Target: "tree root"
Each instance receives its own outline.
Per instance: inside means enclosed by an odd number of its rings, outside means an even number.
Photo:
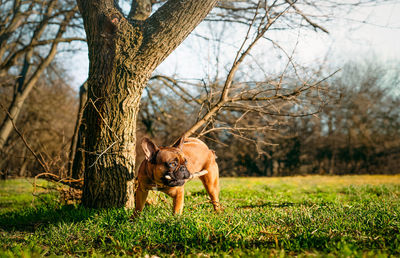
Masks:
[[[60,183],[60,184],[68,186],[69,187],[61,187],[51,188],[57,190],[60,194],[60,200],[66,204],[70,204],[75,203],[80,201],[82,197],[83,182],[83,178],[79,179],[63,178],[54,174],[46,172],[47,173],[41,173],[35,176],[34,185],[34,192],[36,192],[36,186],[37,188],[36,179],[41,178],[51,182]],[[45,188],[49,189],[52,187],[46,187]]]

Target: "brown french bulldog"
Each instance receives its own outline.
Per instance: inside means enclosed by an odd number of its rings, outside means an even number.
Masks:
[[[142,161],[138,171],[138,186],[135,195],[135,215],[143,210],[149,190],[158,190],[167,194],[173,198],[173,210],[174,214],[181,214],[183,209],[184,201],[184,183],[193,178],[199,177],[211,199],[215,211],[219,211],[219,171],[214,152],[208,148],[206,144],[200,140],[195,138],[182,138],[171,147],[159,147],[148,138],[143,138],[141,145],[145,155],[145,160]]]

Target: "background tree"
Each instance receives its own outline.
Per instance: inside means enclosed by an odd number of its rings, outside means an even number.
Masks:
[[[84,39],[73,35],[69,28],[78,27],[77,19],[77,8],[72,1],[66,0],[32,1],[8,0],[10,1],[2,1],[0,12],[0,77],[8,79],[8,84],[13,88],[11,98],[7,104],[9,115],[3,117],[3,121],[0,126],[0,152],[3,149],[13,129],[12,120],[16,122],[21,111],[23,104],[44,72],[49,66],[56,55],[58,45],[61,43]],[[3,84],[2,88],[7,86]]]
[[[373,171],[377,173],[392,173],[400,169],[393,161],[399,159],[399,152],[400,140],[398,136],[400,119],[396,107],[399,103],[399,96],[396,91],[400,84],[396,63],[387,62],[386,64],[366,59],[359,63],[350,62],[344,66],[343,73],[331,83],[341,97],[341,101],[327,106],[321,116],[320,136],[323,140],[319,139],[320,144],[318,160],[324,162],[320,169],[326,173],[369,173]]]
[[[27,142],[37,155],[41,157],[50,171],[58,175],[62,178],[67,176],[67,169],[68,154],[77,105],[76,92],[66,83],[67,77],[63,69],[59,68],[55,62],[52,63],[39,79],[31,92],[25,101],[24,106],[20,113],[19,118],[14,124]],[[1,168],[0,173],[4,179],[8,176],[31,177],[43,172],[43,169],[27,148],[23,141],[17,133],[12,133],[9,137],[7,143],[4,147],[0,157]],[[0,105],[4,107],[12,96],[12,87],[3,89],[3,93],[0,98]],[[5,115],[4,109],[1,115]]]

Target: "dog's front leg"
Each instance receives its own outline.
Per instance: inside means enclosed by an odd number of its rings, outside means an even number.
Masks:
[[[142,211],[145,205],[146,200],[148,195],[148,190],[141,189],[140,186],[139,186],[135,194],[135,214],[137,214]]]
[[[172,188],[168,191],[166,193],[173,198],[173,212],[175,215],[180,214],[182,214],[184,203],[184,187],[182,186],[180,187],[174,187]]]
[[[176,195],[173,200],[173,206],[174,214],[182,214],[184,203],[184,191],[183,186],[181,189],[177,191]]]

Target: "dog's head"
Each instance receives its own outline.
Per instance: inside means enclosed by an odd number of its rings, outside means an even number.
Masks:
[[[159,147],[153,142],[147,138],[143,138],[141,145],[143,150],[145,154],[145,157],[148,162],[148,167],[147,172],[152,179],[159,185],[163,185],[169,187],[181,186],[190,178],[190,174],[186,167],[186,163],[187,163],[181,148],[182,148],[184,142],[184,138],[182,138],[171,147]]]

